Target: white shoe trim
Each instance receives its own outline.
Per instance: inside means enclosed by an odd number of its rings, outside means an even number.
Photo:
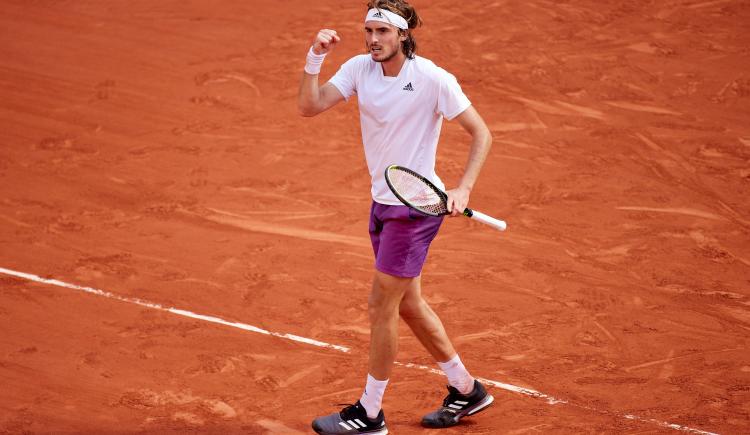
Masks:
[[[347,423],[353,427],[353,428],[358,429],[360,428],[360,426],[358,425],[360,424],[361,424],[361,428],[366,426],[363,424],[355,422],[356,421],[351,420],[347,420]]]
[[[363,428],[367,426],[362,422],[362,421],[358,419],[354,419],[354,423],[355,422],[361,426]],[[350,422],[352,422],[351,419]]]
[[[467,414],[467,415],[471,415],[485,408],[491,404],[494,400],[493,396],[488,394],[483,403],[479,406],[468,413]]]

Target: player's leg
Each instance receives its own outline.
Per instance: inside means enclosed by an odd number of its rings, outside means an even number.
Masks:
[[[400,316],[410,328],[420,342],[436,361],[441,362],[445,362],[450,360],[457,354],[447,334],[441,321],[421,295],[421,277],[415,278],[410,287],[405,293],[400,305],[399,310]]]
[[[397,353],[398,346],[399,305],[407,289],[411,287],[414,278],[395,277],[376,270],[368,304],[371,329],[368,377],[364,392],[358,402],[338,413],[316,419],[313,423],[313,427],[318,433],[329,434],[364,433],[387,433],[382,410],[382,401]]]
[[[371,354],[370,370],[362,397],[353,405],[348,406],[339,412],[316,418],[311,425],[317,433],[329,435],[344,434],[369,434],[380,435],[388,433],[383,412],[380,408],[390,372],[390,366],[382,362],[391,359],[392,366],[398,342],[391,337],[398,332],[392,327],[393,316],[398,323],[398,302],[403,296],[403,290],[389,281],[380,280],[376,272],[369,301],[371,325],[377,325],[371,331],[371,348],[374,342],[384,343],[384,356],[374,361]],[[389,238],[381,239],[381,235],[384,231],[388,208],[373,202],[370,214],[370,233],[376,260],[383,245],[383,251],[389,251]],[[388,315],[389,311],[395,312],[395,315]]]
[[[404,295],[399,310],[401,316],[427,351],[431,354],[448,378],[449,392],[441,408],[423,417],[422,424],[427,427],[438,428],[448,427],[457,424],[462,417],[474,414],[484,409],[491,404],[494,399],[479,382],[475,380],[464,366],[454,348],[448,336],[440,319],[421,295],[421,281],[418,277],[407,290]]]
[[[369,314],[371,326],[369,361],[369,374],[380,381],[389,379],[398,348],[399,307],[404,296],[408,289],[414,286],[414,282],[419,278],[399,277],[390,275],[376,270],[369,300]]]

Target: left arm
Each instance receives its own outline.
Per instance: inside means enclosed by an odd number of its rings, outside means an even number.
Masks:
[[[472,105],[455,118],[464,129],[471,135],[472,139],[468,160],[465,167],[463,175],[457,187],[446,192],[448,196],[447,205],[452,217],[462,214],[468,204],[471,191],[478,177],[492,143],[492,136],[487,126],[473,105]]]

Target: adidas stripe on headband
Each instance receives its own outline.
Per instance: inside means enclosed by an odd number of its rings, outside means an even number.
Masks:
[[[404,18],[399,15],[387,10],[383,9],[376,9],[374,8],[369,10],[365,18],[365,22],[370,21],[378,21],[393,25],[399,29],[408,30],[408,24],[405,18]]]

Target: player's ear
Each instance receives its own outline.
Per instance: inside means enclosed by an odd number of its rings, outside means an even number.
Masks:
[[[408,30],[399,30],[399,41],[403,42],[404,41],[408,38]]]

